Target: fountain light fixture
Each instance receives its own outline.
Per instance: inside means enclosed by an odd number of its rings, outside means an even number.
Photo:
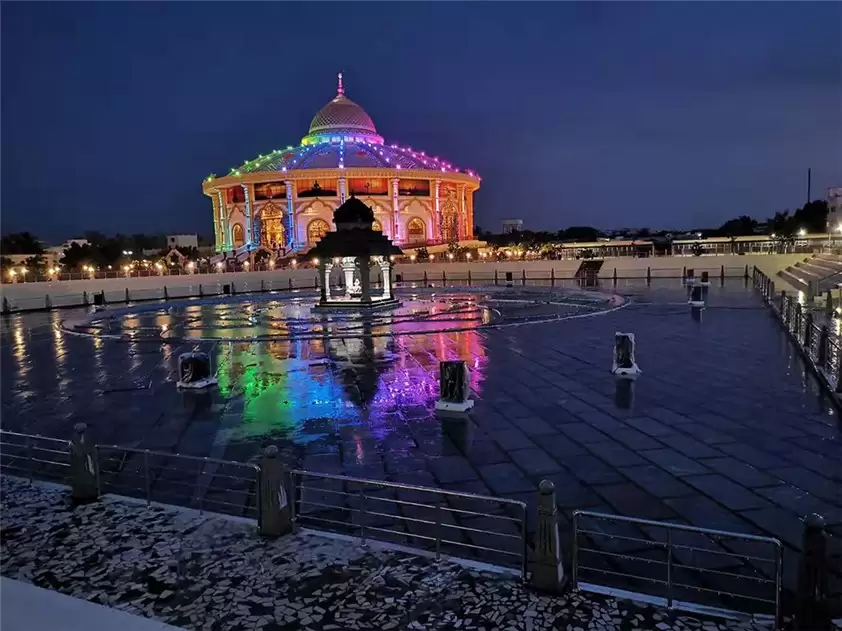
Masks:
[[[275,263],[274,259],[270,259],[269,262],[269,267],[270,269],[274,269],[275,265]]]

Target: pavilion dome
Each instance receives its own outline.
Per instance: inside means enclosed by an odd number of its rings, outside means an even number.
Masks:
[[[312,119],[308,133],[302,140],[302,144],[312,144],[329,140],[335,136],[345,137],[349,136],[359,139],[382,144],[383,140],[379,135],[371,118],[364,109],[345,95],[342,74],[340,72],[336,96],[323,107],[319,111]]]
[[[371,226],[375,219],[373,209],[354,196],[352,195],[334,211],[334,222],[338,229],[341,225],[350,224],[367,224]]]

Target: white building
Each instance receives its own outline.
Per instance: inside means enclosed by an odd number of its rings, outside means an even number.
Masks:
[[[842,232],[842,187],[831,187],[827,189],[826,200],[829,208],[828,219],[828,232]]]
[[[198,234],[178,234],[176,235],[167,235],[167,248],[198,248]]]
[[[519,219],[504,219],[502,222],[502,228],[503,234],[508,234],[514,232],[519,232],[523,230],[523,220]]]

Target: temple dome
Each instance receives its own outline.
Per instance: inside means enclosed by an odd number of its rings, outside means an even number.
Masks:
[[[356,138],[367,141],[382,144],[383,140],[378,134],[371,118],[362,107],[345,96],[341,73],[340,72],[336,96],[319,111],[312,120],[308,133],[302,140],[302,144],[311,144],[331,139],[335,136]]]

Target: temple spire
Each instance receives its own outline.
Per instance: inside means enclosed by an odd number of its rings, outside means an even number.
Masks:
[[[344,95],[343,75],[340,71],[338,74],[338,82],[337,95]]]

